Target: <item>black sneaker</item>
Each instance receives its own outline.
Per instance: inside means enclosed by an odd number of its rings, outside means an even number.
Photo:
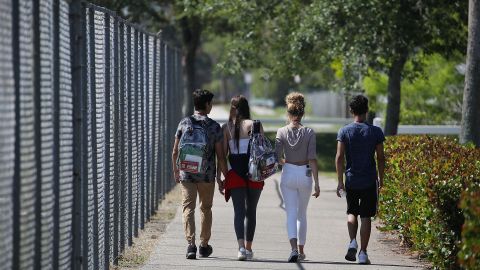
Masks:
[[[345,256],[345,259],[348,261],[356,261],[356,256],[358,245],[355,239],[353,239],[350,243],[348,248],[347,253]]]
[[[357,249],[353,248],[349,248],[346,255],[345,254],[345,259],[348,261],[356,261],[356,255]]]
[[[194,245],[188,245],[187,249],[186,258],[189,259],[196,259],[196,257],[197,247]]]
[[[199,255],[202,257],[208,257],[212,254],[213,250],[212,246],[210,245],[208,245],[205,247],[201,245],[200,244],[199,251]]]

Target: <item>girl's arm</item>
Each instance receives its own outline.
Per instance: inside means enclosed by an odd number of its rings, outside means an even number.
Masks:
[[[320,191],[318,175],[318,166],[317,162],[316,145],[316,136],[314,131],[312,130],[311,136],[308,143],[307,154],[308,159],[309,163],[309,167],[311,168],[314,182],[314,193],[311,195],[316,198],[320,195]]]
[[[312,171],[312,174],[314,182],[314,193],[311,195],[317,198],[320,194],[319,180],[318,177],[318,168],[317,159],[310,159],[309,161],[309,165]]]
[[[285,163],[284,152],[283,145],[282,141],[280,137],[280,128],[277,132],[276,138],[275,141],[275,150],[278,158],[279,164],[283,166]]]

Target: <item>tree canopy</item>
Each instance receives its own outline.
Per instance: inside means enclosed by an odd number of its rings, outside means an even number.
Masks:
[[[228,45],[229,49],[221,66],[229,72],[237,72],[242,69],[258,65],[269,68],[273,73],[288,76],[310,72],[337,59],[342,63],[345,86],[345,90],[362,90],[361,78],[370,68],[388,75],[388,103],[386,125],[386,134],[395,134],[399,122],[401,81],[405,77],[416,77],[421,66],[416,59],[420,52],[424,54],[439,53],[447,58],[458,53],[464,54],[466,46],[467,18],[467,9],[465,1],[432,0],[426,1],[407,0],[403,1],[387,0],[370,0],[366,1],[348,0],[320,0],[304,1],[300,0],[278,1],[235,1],[207,0],[208,11],[229,17],[229,22],[235,30],[232,35],[236,38]],[[407,74],[403,68],[409,59],[418,68]]]

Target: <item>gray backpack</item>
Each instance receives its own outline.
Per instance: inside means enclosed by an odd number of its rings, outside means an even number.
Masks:
[[[278,158],[276,154],[275,150],[272,146],[271,142],[260,132],[260,121],[254,120],[251,134],[249,150],[250,157],[249,160],[249,176],[250,180],[256,182],[263,181],[269,177],[277,172],[278,168]]]
[[[179,146],[179,153],[177,163],[179,170],[190,173],[197,174],[205,174],[207,169],[207,160],[209,156],[209,152],[208,135],[206,127],[209,120],[201,121],[197,121],[193,116],[189,116],[190,124],[186,132],[183,133],[180,139]]]

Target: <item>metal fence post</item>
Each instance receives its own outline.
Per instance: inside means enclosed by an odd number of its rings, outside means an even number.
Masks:
[[[145,42],[146,54],[145,61],[146,59],[145,68],[146,83],[145,92],[145,103],[146,119],[145,118],[146,126],[146,150],[145,157],[146,163],[145,170],[146,168],[145,189],[144,187],[145,195],[144,221],[143,219],[144,223],[149,220],[150,214],[150,185],[151,181],[150,179],[151,175],[150,171],[151,167],[151,131],[152,126],[151,121],[151,82],[151,52],[150,36],[148,33],[145,37]]]
[[[138,34],[138,39],[139,47],[138,45],[139,58],[138,56],[139,62],[138,63],[140,68],[139,73],[138,98],[138,110],[139,114],[137,127],[139,132],[139,142],[140,146],[139,153],[140,151],[139,158],[140,163],[138,183],[139,191],[137,189],[137,198],[139,198],[137,201],[137,216],[138,214],[136,232],[135,236],[138,237],[138,229],[143,229],[144,225],[143,223],[144,217],[144,203],[145,167],[145,98],[145,70],[144,66],[145,62],[145,53],[144,34],[139,31]]]
[[[82,258],[85,254],[84,250],[86,249],[85,242],[86,237],[82,237],[84,231],[83,227],[85,218],[83,208],[84,184],[87,180],[86,161],[87,156],[86,153],[86,125],[85,112],[84,108],[86,99],[86,94],[84,90],[86,89],[85,80],[86,75],[84,71],[86,55],[86,39],[85,10],[80,0],[73,0],[70,4],[71,46],[72,53],[71,58],[72,80],[71,84],[73,97],[73,171],[74,178],[73,187],[73,218],[72,229],[73,233],[72,254],[72,269],[82,270],[85,259]]]
[[[105,234],[104,239],[104,269],[108,269],[111,245],[110,244],[110,197],[110,156],[111,142],[110,138],[111,134],[110,130],[111,120],[111,75],[110,70],[111,66],[110,41],[111,43],[110,26],[110,14],[104,14],[104,49],[104,57],[105,61],[104,66],[105,73],[104,74],[104,79],[105,113],[105,120],[104,124],[105,130],[105,171],[104,169],[105,176],[104,180],[105,186],[105,195],[104,199],[105,215],[104,230]]]
[[[13,76],[12,37],[12,1],[0,1],[0,29],[3,29],[0,33],[0,131],[0,228],[0,255],[0,269],[12,269],[12,264],[13,246],[14,246],[12,234],[14,230],[13,214],[13,210],[14,205],[12,196],[14,183],[15,149],[16,142],[15,127],[15,106],[16,102]]]
[[[115,105],[114,134],[115,156],[114,169],[115,173],[114,178],[114,215],[113,220],[114,224],[113,235],[113,248],[111,261],[115,264],[117,263],[117,258],[119,253],[120,233],[119,227],[121,222],[124,222],[120,218],[122,209],[120,188],[124,186],[119,183],[123,183],[123,156],[122,152],[123,146],[122,140],[123,130],[122,115],[123,111],[122,102],[123,97],[121,87],[122,78],[119,76],[123,67],[123,62],[120,62],[123,55],[123,50],[121,50],[119,54],[120,39],[123,44],[123,36],[120,32],[118,17],[114,17],[114,24],[113,50],[114,58],[114,84],[113,89],[115,92]]]
[[[13,65],[15,85],[15,113],[16,117],[15,136],[15,162],[13,196],[13,245],[13,255],[12,268],[16,269],[27,268],[34,267],[35,216],[35,191],[36,180],[35,139],[34,93],[32,72],[33,70],[32,21],[32,1],[24,0],[26,1],[13,1],[12,12],[13,29],[12,33],[13,53]]]

